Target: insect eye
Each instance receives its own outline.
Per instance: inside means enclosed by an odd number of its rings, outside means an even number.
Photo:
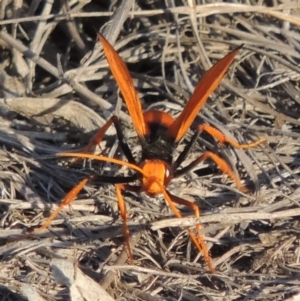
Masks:
[[[170,166],[166,164],[165,165],[165,175],[164,184],[167,185],[171,180],[173,176],[172,170]]]

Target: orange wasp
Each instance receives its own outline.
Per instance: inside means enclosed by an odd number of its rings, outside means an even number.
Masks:
[[[86,158],[113,163],[131,168],[136,172],[133,176],[125,177],[100,177],[101,181],[116,184],[116,193],[119,209],[123,222],[123,232],[130,262],[133,263],[133,257],[129,242],[130,235],[127,223],[127,215],[125,202],[122,195],[122,191],[145,192],[150,196],[162,194],[176,216],[181,219],[181,213],[173,203],[187,206],[193,210],[196,217],[200,217],[200,210],[196,204],[171,194],[166,188],[171,180],[184,174],[206,159],[210,159],[226,174],[233,180],[239,190],[243,190],[239,177],[233,171],[227,162],[211,151],[205,151],[202,155],[187,166],[181,168],[182,163],[190,152],[200,133],[204,131],[212,136],[221,144],[227,143],[236,148],[243,149],[255,147],[266,139],[262,139],[249,144],[240,144],[228,138],[218,130],[207,124],[200,124],[191,140],[185,147],[181,154],[174,160],[173,154],[180,142],[209,96],[217,87],[224,76],[242,46],[238,47],[223,58],[207,71],[197,85],[185,107],[176,119],[167,113],[155,110],[143,112],[140,101],[128,69],[123,61],[106,39],[101,34],[97,37],[101,43],[112,73],[121,91],[142,147],[141,161],[137,162],[123,136],[118,116],[112,116],[97,133],[82,153],[58,153],[59,157],[69,157]],[[112,124],[114,124],[121,149],[129,162],[113,158],[88,153],[103,139],[105,133]],[[212,264],[210,254],[206,246],[203,235],[200,235],[201,225],[197,223],[195,231],[187,228],[188,234],[200,253],[201,252],[210,271],[215,272]],[[45,229],[61,210],[64,206],[69,205],[92,177],[84,179],[67,194],[56,211],[52,214],[42,227],[36,230]],[[138,186],[129,183],[140,181]]]

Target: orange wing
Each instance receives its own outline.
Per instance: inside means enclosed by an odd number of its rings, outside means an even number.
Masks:
[[[102,35],[98,34],[98,38],[102,45],[104,50],[105,55],[110,66],[111,71],[122,93],[135,128],[139,137],[145,137],[149,133],[149,129],[144,120],[141,104],[136,91],[133,84],[133,81],[130,75],[127,67],[124,62],[117,53],[112,46]]]
[[[208,97],[217,87],[229,68],[239,50],[243,45],[242,45],[237,48],[228,54],[219,61],[207,71],[197,85],[194,91],[186,105],[184,109],[174,122],[169,128],[167,134],[178,142],[180,141],[188,129],[191,125],[199,111],[206,101]]]

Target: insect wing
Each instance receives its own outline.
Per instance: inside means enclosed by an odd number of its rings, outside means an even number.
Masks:
[[[143,117],[142,107],[135,88],[134,89],[133,81],[128,70],[127,66],[118,54],[113,47],[102,35],[98,34],[98,38],[102,45],[104,50],[105,55],[110,66],[111,71],[121,91],[127,106],[129,112],[133,122],[133,124],[139,137],[145,137],[149,132],[148,126],[146,124]]]
[[[169,137],[172,137],[176,142],[180,141],[188,129],[191,125],[199,111],[206,101],[208,97],[217,87],[226,73],[228,69],[232,63],[235,57],[242,45],[237,48],[228,54],[220,60],[207,71],[197,85],[194,91],[182,112],[181,113],[174,122],[169,128],[167,133]]]

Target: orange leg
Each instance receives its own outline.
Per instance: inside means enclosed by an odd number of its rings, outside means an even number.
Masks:
[[[102,140],[104,135],[113,122],[113,119],[118,117],[114,116],[112,116],[104,125],[104,126],[99,129],[98,130],[92,139],[88,144],[83,150],[82,153],[86,154],[87,153],[91,152]],[[70,166],[73,166],[78,163],[82,160],[81,158],[77,158],[76,160],[71,163],[70,162]]]
[[[90,176],[90,178],[86,178],[84,179],[75,186],[64,198],[59,206],[51,215],[42,226],[36,229],[32,232],[21,236],[15,239],[11,239],[11,241],[18,241],[32,236],[38,233],[42,230],[47,228],[55,217],[61,212],[64,206],[69,205],[75,198],[85,185],[91,178]]]
[[[182,174],[193,168],[199,164],[201,162],[209,158],[214,161],[224,174],[226,174],[235,182],[237,187],[240,191],[244,192],[248,191],[246,187],[242,186],[239,176],[235,174],[229,164],[224,160],[217,155],[212,152],[208,151],[206,151],[197,159],[185,167],[180,170],[180,174]]]
[[[130,239],[130,233],[128,228],[127,219],[127,214],[126,205],[123,197],[121,192],[124,190],[135,192],[141,192],[141,186],[134,186],[123,184],[117,184],[116,187],[116,193],[118,201],[119,210],[122,218],[123,224],[123,234],[125,241],[125,245],[128,253],[128,257],[131,264],[133,264],[133,257],[129,241]],[[182,218],[181,214],[174,204],[172,198],[174,197],[176,203],[185,205],[191,207],[195,212],[195,214],[198,218],[200,215],[199,208],[194,204],[184,200],[180,201],[182,199],[170,195],[164,188],[164,194],[166,198],[167,202],[174,213],[178,218]],[[192,240],[195,244],[200,252],[204,254],[204,257],[210,270],[213,272],[214,270],[211,263],[211,259],[208,252],[204,241],[202,236],[196,237],[193,232],[192,232],[187,227],[187,230]],[[197,233],[202,227],[197,225]]]
[[[116,193],[118,201],[119,210],[122,218],[123,224],[123,234],[125,241],[125,245],[127,249],[130,263],[133,264],[133,257],[129,241],[130,237],[130,234],[127,223],[127,216],[126,205],[121,192],[123,190],[131,191],[136,192],[140,192],[142,187],[138,186],[134,186],[122,184],[118,184],[117,186],[116,184]],[[176,216],[180,218],[182,217],[181,213],[179,211],[174,205],[172,201],[167,193],[164,193],[166,198],[168,198],[167,202]],[[197,240],[196,239],[193,233],[192,233],[188,230],[191,235],[193,235],[197,245],[199,245]],[[201,247],[199,246],[199,250],[201,251]],[[163,188],[165,192],[166,192],[164,188]]]
[[[86,178],[84,179],[73,188],[65,197],[62,201],[60,205],[51,215],[47,220],[41,227],[36,229],[33,233],[30,233],[30,235],[34,235],[35,234],[41,230],[46,229],[50,224],[53,219],[60,213],[64,206],[69,205],[75,198],[85,185],[91,178],[90,176],[90,178]],[[111,125],[112,123],[117,124],[120,122],[116,116],[112,116],[105,124],[101,129],[99,129],[93,138],[83,151],[83,153],[87,153],[94,147],[101,142],[102,139],[108,129]],[[116,127],[118,127],[117,131],[118,133],[119,128],[118,124]]]
[[[211,257],[209,252],[207,249],[206,243],[203,236],[199,234],[201,229],[201,224],[197,224],[196,227],[196,237],[187,227],[187,230],[192,240],[203,255],[206,263],[209,269],[212,273],[214,272],[214,268],[211,261]],[[178,204],[186,206],[190,208],[194,211],[195,216],[198,218],[200,217],[200,211],[199,207],[195,204],[191,202],[173,195],[168,192],[167,192],[170,197],[172,201]],[[195,243],[196,239],[197,243]]]
[[[123,226],[123,234],[125,241],[125,245],[128,253],[128,257],[131,265],[132,263],[133,265],[133,257],[129,241],[130,241],[130,233],[128,228],[127,219],[127,214],[126,205],[123,197],[121,191],[124,190],[135,192],[140,192],[141,188],[138,186],[134,186],[123,184],[117,184],[116,187],[116,192],[118,203],[119,209],[122,219],[123,223],[122,228]]]
[[[105,134],[108,129],[112,124],[113,123],[113,119],[117,118],[116,116],[112,116],[96,133],[92,139],[89,143],[84,149],[82,152],[84,153],[88,153],[101,142]]]
[[[185,159],[190,152],[192,148],[196,142],[201,132],[204,131],[206,132],[216,139],[221,144],[227,143],[234,147],[238,149],[248,149],[257,146],[267,140],[263,138],[258,140],[252,143],[246,144],[240,144],[231,139],[227,137],[221,132],[215,128],[209,125],[205,124],[200,124],[195,133],[190,141],[181,153],[173,164],[172,167],[175,172],[174,174],[176,178],[177,177],[183,174],[190,169],[185,168],[178,170],[179,167]],[[232,170],[227,163],[223,162],[218,156],[215,161],[214,156],[209,155],[216,163],[219,167],[227,165],[226,169]],[[204,159],[196,162],[204,161]],[[193,162],[191,166],[195,167],[194,166]],[[227,171],[222,171],[225,173]]]
[[[124,136],[122,132],[119,120],[117,116],[113,115],[96,133],[92,139],[82,152],[83,153],[88,153],[96,147],[102,140],[109,127],[113,124],[114,124],[116,129],[118,140],[119,138],[119,144],[123,152],[130,163],[132,163],[136,164],[135,160],[126,142],[125,141]],[[79,160],[81,159],[77,159],[73,164]]]
[[[238,149],[247,149],[255,147],[262,143],[266,141],[267,140],[263,138],[256,141],[252,143],[246,144],[240,144],[231,139],[227,137],[221,132],[215,128],[207,124],[202,124],[197,128],[197,132],[200,134],[203,130],[212,136],[222,144],[227,143],[234,147]]]
[[[125,245],[127,250],[130,263],[133,264],[133,256],[129,242],[130,238],[130,233],[128,228],[127,219],[127,214],[126,205],[124,199],[122,195],[122,191],[125,190],[135,192],[141,192],[141,186],[133,186],[125,184],[116,184],[116,192],[118,203],[120,213],[122,218],[123,224],[123,234],[125,241]],[[171,209],[178,218],[183,218],[180,212],[174,203],[181,204],[190,207],[195,213],[195,217],[200,217],[200,211],[197,205],[185,200],[172,195],[166,191],[162,185],[161,187],[163,195],[164,193],[165,198]],[[199,251],[204,255],[205,262],[206,262],[211,272],[215,272],[211,262],[211,258],[202,235],[196,235],[188,228],[186,228],[189,234],[191,239],[194,243]],[[201,229],[200,223],[196,228],[197,234]]]
[[[44,224],[39,228],[38,228],[31,234],[34,234],[42,230],[47,228],[55,217],[59,214],[66,205],[70,205],[71,203],[83,188],[90,179],[91,178],[85,178],[74,187],[65,197],[62,201],[58,208],[54,211]]]
[[[177,218],[182,218],[182,216],[180,212],[176,206],[175,207],[174,202],[180,204],[186,205],[194,210],[196,216],[199,217],[200,215],[200,211],[198,207],[192,203],[189,202],[183,199],[177,197],[170,194],[161,183],[157,179],[153,179],[154,183],[155,181],[158,186],[160,186],[160,191],[164,196],[166,201]],[[204,241],[202,236],[197,235],[197,238],[195,235],[187,226],[186,229],[191,239],[194,243],[201,254],[202,253],[204,256],[204,258],[209,268],[212,273],[214,272],[214,269],[211,262],[211,258],[207,249]],[[201,231],[201,225],[197,225],[197,231]]]

